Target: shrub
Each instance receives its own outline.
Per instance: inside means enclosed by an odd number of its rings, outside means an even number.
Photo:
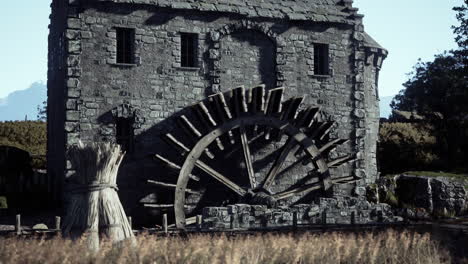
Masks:
[[[47,134],[46,123],[39,121],[17,121],[11,122],[0,122],[0,146],[10,146],[22,149],[30,153],[33,158],[31,165],[35,168],[45,168],[46,164],[46,156]]]
[[[430,125],[422,123],[382,123],[380,127],[378,149],[378,159],[380,170],[383,174],[403,172],[409,170],[432,169],[437,169],[440,165],[440,158],[437,152],[437,140],[435,134],[434,128]]]

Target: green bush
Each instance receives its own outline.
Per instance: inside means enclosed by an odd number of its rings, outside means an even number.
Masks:
[[[380,127],[378,149],[378,158],[380,170],[383,174],[394,173],[398,173],[410,170],[418,170],[427,169],[431,170],[438,169],[441,165],[440,156],[437,151],[438,147],[438,143],[435,134],[435,129],[430,125],[422,123],[382,123]]]
[[[35,168],[45,168],[46,164],[47,127],[45,122],[37,121],[18,121],[12,122],[9,121],[5,122],[0,122],[0,146],[10,146],[22,149],[30,153],[33,158],[31,165]]]

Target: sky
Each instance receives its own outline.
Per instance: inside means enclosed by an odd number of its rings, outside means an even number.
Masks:
[[[407,75],[420,57],[425,61],[432,60],[434,55],[456,47],[450,26],[457,23],[452,7],[461,5],[464,0],[354,0],[354,6],[360,8],[360,13],[365,15],[364,20],[365,30],[376,40],[389,51],[389,55],[384,64],[380,76],[380,96],[386,96],[393,95],[403,88],[401,84],[407,80]],[[50,0],[15,0],[2,3],[2,14],[0,18],[1,31],[0,52],[0,98],[6,97],[12,91],[26,89],[33,83],[39,81],[47,81],[47,41],[50,7]]]

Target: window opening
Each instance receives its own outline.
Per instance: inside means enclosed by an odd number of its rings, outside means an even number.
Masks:
[[[117,42],[117,63],[121,63],[130,64],[134,63],[133,58],[133,51],[134,33],[134,29],[124,28],[117,28],[116,30]]]
[[[116,141],[121,147],[122,151],[124,151],[128,153],[132,153],[133,151],[134,137],[133,122],[133,118],[127,118],[119,117],[121,118],[117,118],[116,127]]]
[[[314,44],[314,74],[317,75],[329,75],[329,45],[327,44]]]
[[[181,66],[184,67],[196,67],[197,65],[196,61],[197,55],[196,50],[197,52],[196,46],[197,48],[197,34],[183,33],[181,35]]]

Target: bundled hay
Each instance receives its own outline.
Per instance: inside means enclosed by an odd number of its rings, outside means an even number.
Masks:
[[[99,235],[104,236],[115,242],[120,242],[129,238],[133,238],[132,230],[118,196],[116,181],[118,169],[123,159],[124,155],[121,151],[120,146],[107,143],[95,143],[85,146],[81,141],[77,146],[73,146],[68,153],[72,166],[76,170],[76,174],[70,178],[67,184],[67,191],[69,196],[69,202],[67,208],[67,213],[64,224],[64,236],[75,238],[85,235],[88,240],[88,245],[91,250],[99,250]]]

